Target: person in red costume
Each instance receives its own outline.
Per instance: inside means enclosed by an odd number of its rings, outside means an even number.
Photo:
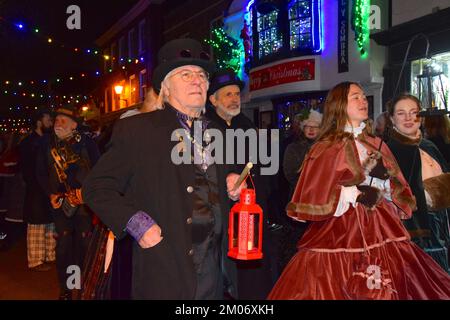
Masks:
[[[357,83],[343,82],[334,87],[327,96],[322,128],[317,141],[306,157],[294,195],[287,207],[287,215],[296,220],[312,222],[298,244],[298,251],[289,263],[269,295],[268,299],[402,299],[450,299],[450,278],[434,260],[412,242],[400,219],[409,219],[416,205],[415,199],[390,150],[379,138],[372,135],[368,123],[368,102],[362,89]]]

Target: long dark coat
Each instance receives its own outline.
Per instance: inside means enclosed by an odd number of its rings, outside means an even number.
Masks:
[[[20,152],[22,176],[26,184],[26,187],[23,212],[24,221],[30,224],[47,224],[52,222],[53,220],[51,216],[51,210],[49,198],[38,182],[36,171],[37,157],[40,150],[40,142],[42,138],[34,131],[20,143]]]
[[[269,234],[268,223],[263,223],[263,259],[246,261],[236,259],[238,286],[238,298],[246,300],[261,300],[266,298],[275,283],[276,271],[275,264],[276,248],[274,238],[270,232]],[[255,185],[256,197],[256,202],[263,210],[265,221],[268,221],[270,213],[268,202],[268,178],[259,174],[261,165],[258,159],[251,171],[252,178]],[[225,135],[226,129],[231,129],[235,130],[240,129],[246,131],[250,129],[257,129],[251,120],[241,113],[231,119],[231,126],[218,115],[213,106],[207,106],[206,117],[215,123]],[[250,161],[249,151],[251,146],[247,140],[245,144],[245,149],[247,153],[244,158],[246,162]],[[238,153],[237,145],[235,142],[234,157],[235,164],[237,163]],[[240,172],[244,169],[245,164],[236,165]],[[250,181],[247,181],[248,187],[252,187]]]
[[[438,249],[443,247],[447,247],[450,243],[450,236],[448,228],[448,217],[445,209],[438,212],[431,211],[427,207],[422,178],[422,167],[419,149],[423,150],[439,163],[444,173],[448,171],[444,158],[435,145],[430,141],[426,139],[410,139],[393,130],[390,138],[387,144],[396,158],[400,168],[416,198],[417,208],[413,213],[412,218],[403,221],[411,236],[413,241],[422,248],[431,249]],[[426,252],[433,257],[445,270],[448,266],[447,255],[438,250],[430,250]]]
[[[105,224],[112,230],[116,237],[123,236],[127,223],[134,214],[141,210],[149,214],[162,229],[163,240],[157,245],[148,249],[142,249],[135,241],[133,247],[132,299],[193,299],[196,288],[196,274],[194,268],[192,254],[192,226],[189,219],[192,215],[193,201],[192,189],[195,179],[193,164],[174,164],[171,159],[171,154],[179,143],[178,139],[171,140],[173,132],[181,127],[172,108],[166,106],[164,110],[138,115],[119,121],[115,126],[109,149],[100,159],[83,184],[83,198]],[[223,217],[223,227],[222,256],[226,255],[227,242],[228,216],[229,208],[227,204],[226,179],[228,168],[217,164],[220,200]],[[236,275],[231,259],[225,258],[224,263],[229,282],[235,289]],[[231,288],[232,295],[236,290]]]

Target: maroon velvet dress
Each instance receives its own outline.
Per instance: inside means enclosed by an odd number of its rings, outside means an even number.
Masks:
[[[372,211],[358,202],[355,207],[351,206],[341,217],[334,216],[338,205],[342,186],[351,186],[360,184],[366,179],[358,154],[355,140],[351,134],[346,134],[341,141],[336,143],[320,142],[313,146],[304,163],[301,175],[292,199],[287,208],[288,215],[299,220],[308,220],[313,221],[298,244],[298,252],[291,260],[269,295],[269,299],[431,299],[450,299],[450,276],[428,255],[412,242],[400,219],[409,219],[416,204],[410,189],[389,149],[384,144],[382,149],[383,163],[388,170],[392,202],[385,198]],[[377,150],[380,140],[364,133],[355,138],[368,150]]]

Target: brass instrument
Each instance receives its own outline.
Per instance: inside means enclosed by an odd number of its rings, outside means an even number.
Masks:
[[[75,131],[70,137],[62,142],[56,143],[55,147],[52,147],[50,151],[51,155],[54,160],[54,167],[56,171],[59,182],[63,184],[65,188],[66,192],[63,194],[59,194],[60,198],[58,200],[59,207],[58,208],[62,206],[62,208],[67,217],[71,217],[75,212],[78,206],[72,204],[69,199],[75,196],[76,198],[76,191],[71,188],[67,181],[67,175],[65,171],[69,168],[70,165],[79,162],[81,159],[79,155],[72,151],[71,145],[80,141],[81,141],[81,135]]]

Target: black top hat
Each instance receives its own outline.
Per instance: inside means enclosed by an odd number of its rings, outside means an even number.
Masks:
[[[158,64],[153,73],[152,82],[155,91],[159,93],[161,87],[161,83],[169,72],[179,67],[186,65],[195,65],[200,67],[210,74],[214,72],[215,67],[208,53],[204,52],[200,43],[194,39],[184,38],[182,39],[176,39],[168,42],[158,51]]]
[[[210,83],[208,95],[211,95],[221,88],[230,85],[235,85],[239,86],[240,90],[244,89],[245,83],[239,79],[233,70],[229,69],[223,69],[225,70],[220,70],[214,74],[210,81]]]
[[[67,104],[57,108],[54,112],[54,117],[56,117],[58,115],[63,115],[69,117],[78,123],[81,123],[81,119],[82,120],[79,115],[78,112],[77,108],[73,105],[69,104]]]

